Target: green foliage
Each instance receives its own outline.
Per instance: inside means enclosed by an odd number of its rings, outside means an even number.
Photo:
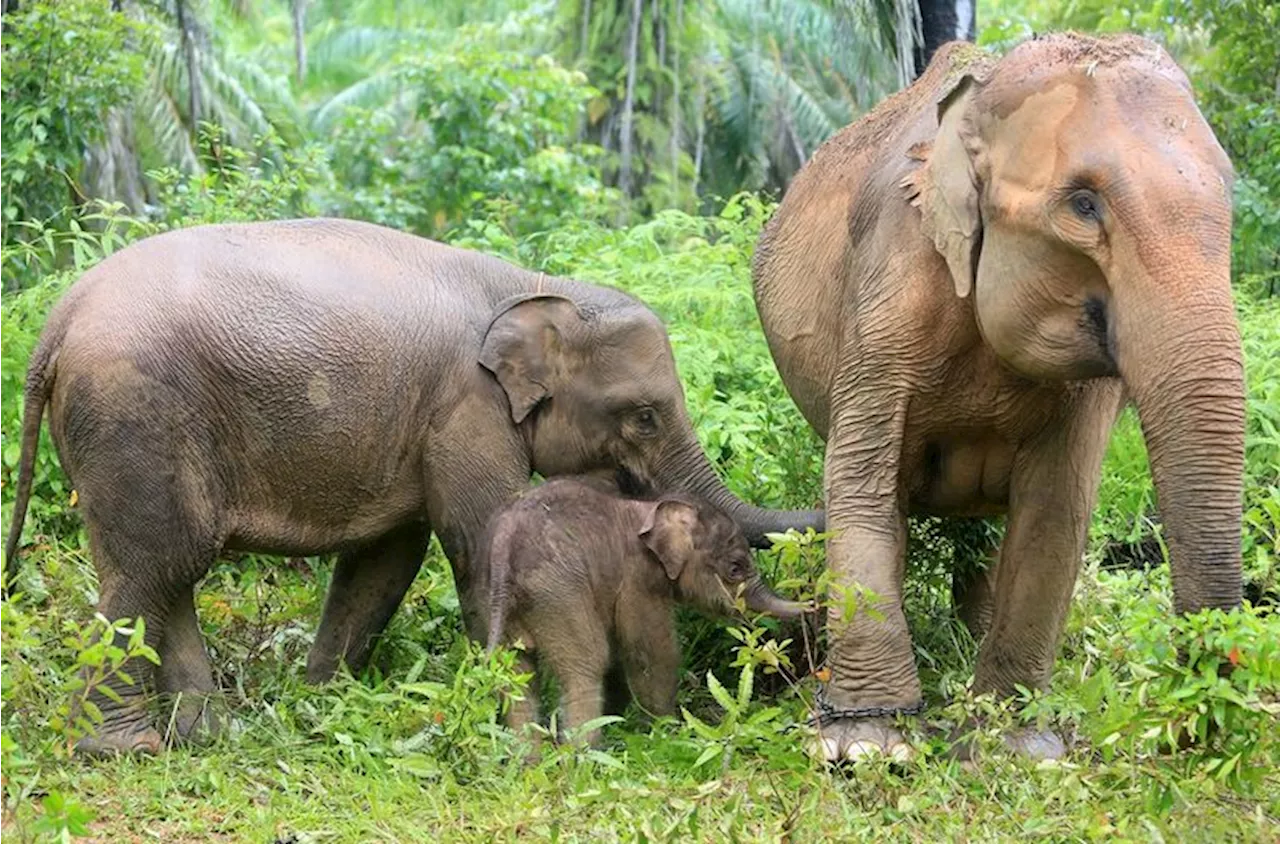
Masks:
[[[351,192],[337,202],[343,213],[430,235],[444,233],[477,211],[485,201],[501,203],[503,223],[519,235],[548,229],[561,219],[600,218],[610,209],[611,195],[599,182],[599,149],[573,141],[587,102],[596,94],[582,74],[557,65],[550,57],[491,48],[481,33],[461,38],[447,51],[403,59],[393,74],[397,85],[409,91],[415,106],[406,120],[389,110],[349,109],[333,139],[333,161],[338,176]]]
[[[1210,47],[1193,77],[1209,120],[1237,167],[1235,263],[1237,271],[1264,274],[1269,278],[1269,293],[1275,296],[1280,280],[1280,43],[1274,35],[1280,27],[1280,5],[1266,0],[1240,0],[1225,3],[1214,0],[1181,0],[1175,4],[1175,13],[1198,22],[1208,33]]]
[[[1122,742],[1130,754],[1148,754],[1189,745],[1190,751],[1182,762],[1231,783],[1259,782],[1262,774],[1252,759],[1280,712],[1280,702],[1266,700],[1280,683],[1280,642],[1269,616],[1253,609],[1226,614],[1219,610],[1205,611],[1175,623],[1163,608],[1136,608],[1126,632],[1144,661],[1127,663],[1118,673],[1123,679],[1113,684],[1115,675],[1105,667],[1081,688],[1081,704],[1104,712],[1092,735],[1106,758],[1112,758]]]
[[[544,743],[537,757],[494,722],[505,702],[525,688],[508,651],[489,657],[464,638],[450,569],[436,546],[364,673],[317,689],[303,683],[303,660],[332,570],[324,559],[291,566],[259,555],[221,562],[202,583],[196,599],[215,674],[237,727],[210,747],[170,749],[162,759],[67,764],[66,741],[93,724],[72,716],[73,677],[99,682],[122,666],[130,636],[102,643],[105,619],[91,619],[98,588],[69,485],[43,432],[17,598],[0,606],[0,747],[6,832],[28,837],[329,840],[495,838],[818,840],[832,836],[937,840],[987,838],[1275,840],[1280,816],[1280,737],[1276,732],[1280,501],[1280,312],[1267,297],[1275,270],[1266,72],[1267,29],[1247,23],[1257,4],[1208,9],[1165,29],[1172,4],[1003,3],[1008,38],[1057,9],[1093,25],[1161,31],[1187,66],[1242,176],[1237,189],[1237,287],[1249,389],[1244,551],[1254,608],[1173,619],[1167,566],[1156,560],[1147,571],[1099,571],[1105,550],[1153,540],[1153,493],[1136,418],[1123,418],[1107,461],[1091,548],[1049,693],[1028,694],[1017,707],[967,693],[976,646],[951,616],[949,575],[954,566],[981,564],[999,524],[915,520],[905,600],[929,711],[911,737],[922,758],[903,768],[868,760],[846,778],[821,769],[807,756],[802,722],[821,671],[821,634],[802,624],[722,625],[682,615],[682,720],[610,722],[601,751]],[[293,83],[286,4],[193,5],[203,22],[218,21],[201,78],[214,84],[218,120],[196,136],[184,118],[185,69],[167,16],[142,89],[138,157],[149,164],[147,221],[95,203],[64,214],[50,192],[50,214],[6,216],[3,251],[4,295],[0,433],[4,506],[11,513],[24,369],[48,310],[77,274],[138,237],[177,225],[339,212],[435,233],[540,270],[616,285],[644,299],[667,321],[697,435],[734,492],[766,506],[810,506],[821,501],[822,447],[786,393],[769,356],[751,298],[749,256],[772,206],[751,195],[735,196],[712,218],[671,211],[622,230],[605,227],[618,202],[599,177],[609,157],[579,138],[602,141],[621,86],[611,15],[625,17],[629,4],[592,3],[588,57],[573,53],[585,3],[505,17],[518,2],[399,4],[309,3],[311,65],[303,83]],[[646,2],[637,132],[644,159],[640,204],[692,206],[692,180],[724,192],[785,177],[790,124],[805,147],[879,96],[885,58],[829,49],[862,31],[841,4],[716,3]],[[120,60],[116,16],[102,15],[86,54],[55,57],[98,73],[93,80],[68,76],[9,108],[53,18],[5,31],[5,209],[10,206],[9,158],[23,149],[8,121],[85,87],[137,77]],[[830,592],[821,534],[788,534],[758,561],[782,594],[807,600]],[[1002,755],[995,731],[1043,719],[1077,742],[1067,761],[1036,766]],[[970,769],[946,759],[947,735],[961,724],[973,728],[986,755]],[[272,103],[265,113],[309,112],[313,144],[302,129],[265,131],[248,106]],[[79,162],[99,111],[85,108],[60,143],[64,162]],[[21,5],[21,15],[88,15],[92,2]],[[152,105],[173,104],[168,130],[149,128]],[[559,33],[561,64],[538,56],[548,32]],[[848,612],[873,610],[873,596],[850,590]],[[502,24],[452,31],[479,14]],[[83,96],[114,103],[109,85]]]
[[[491,773],[510,759],[514,746],[510,736],[494,725],[502,703],[510,694],[520,694],[528,676],[516,674],[512,651],[486,655],[482,646],[459,637],[454,643],[449,675],[438,680],[422,678],[430,661],[423,659],[415,663],[403,678],[370,686],[344,677],[330,693],[313,701],[303,701],[299,709],[299,725],[319,747],[314,753],[341,759],[344,765],[369,774],[401,773],[429,781],[447,775],[466,778]]]
[[[322,147],[315,145],[285,150],[280,138],[271,132],[257,139],[256,150],[251,152],[230,144],[224,132],[216,124],[206,124],[201,128],[199,148],[202,168],[192,176],[171,167],[151,172],[165,228],[179,228],[199,224],[267,220],[314,216],[320,211],[316,195],[328,187],[331,177]]]
[[[681,709],[685,724],[692,737],[685,740],[699,752],[692,768],[697,769],[713,761],[719,761],[718,775],[723,776],[730,770],[735,754],[777,741],[787,726],[780,707],[760,707],[753,704],[754,664],[748,663],[741,668],[736,694],[731,694],[709,670],[706,674],[708,691],[723,711],[718,724],[708,724],[686,709]]]
[[[62,643],[75,654],[74,673],[63,688],[66,698],[60,705],[50,726],[62,733],[68,751],[78,738],[94,735],[104,716],[92,698],[99,693],[118,705],[123,700],[111,684],[136,685],[136,680],[124,669],[128,661],[142,659],[158,665],[160,661],[154,649],[145,644],[145,622],[143,618],[110,620],[97,613],[89,624],[72,629]],[[118,643],[122,636],[125,642],[123,646]]]
[[[26,235],[24,223],[70,216],[65,206],[86,201],[79,179],[86,148],[103,139],[103,116],[125,103],[131,91],[142,81],[143,65],[135,48],[149,33],[125,15],[111,11],[109,0],[33,0],[4,15],[3,42],[4,73],[0,79],[0,94],[5,104],[0,121],[0,218],[3,228],[2,246],[8,250]],[[5,290],[15,287],[17,272],[28,270],[19,257],[4,262],[3,283]]]

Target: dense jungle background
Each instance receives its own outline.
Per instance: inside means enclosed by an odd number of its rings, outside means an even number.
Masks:
[[[951,613],[948,569],[999,524],[914,522],[907,599],[929,710],[915,727],[916,760],[900,767],[874,760],[831,774],[807,757],[799,729],[816,686],[810,658],[821,642],[801,626],[733,626],[683,616],[682,719],[609,724],[602,750],[547,747],[537,762],[517,764],[518,746],[494,721],[501,695],[523,684],[506,656],[487,657],[464,638],[447,564],[435,549],[366,672],[317,689],[303,683],[303,663],[331,570],[331,560],[225,559],[197,593],[202,625],[237,728],[225,740],[152,758],[85,763],[67,751],[93,720],[68,718],[67,702],[84,691],[78,666],[99,678],[117,669],[125,652],[97,644],[96,583],[75,499],[44,433],[14,598],[3,603],[2,721],[3,833],[24,839],[326,841],[471,839],[738,840],[887,839],[917,841],[1043,836],[1056,840],[1272,840],[1280,839],[1280,563],[1280,6],[1265,0],[984,0],[977,5],[977,41],[998,51],[1043,30],[1138,31],[1165,44],[1190,74],[1202,108],[1237,167],[1233,280],[1247,359],[1248,411],[1244,552],[1247,607],[1174,620],[1160,523],[1136,418],[1126,413],[1112,438],[1088,552],[1051,690],[1008,705],[973,697],[966,688],[976,647]],[[26,362],[50,306],[82,271],[140,236],[195,223],[321,215],[362,218],[505,257],[525,266],[622,287],[645,299],[668,323],[691,413],[706,449],[737,494],[767,506],[811,506],[821,499],[822,448],[786,394],[766,348],[751,298],[749,262],[757,235],[789,180],[822,141],[910,79],[918,62],[916,3],[902,0],[5,0],[3,30],[0,184],[3,294],[3,504],[11,513]],[[1055,724],[1075,745],[1066,761],[1033,765],[997,751],[993,731],[1022,717]],[[759,560],[784,593],[812,592],[822,567],[822,538],[787,538]],[[984,715],[990,752],[971,769],[946,759],[943,733],[975,712]],[[1172,754],[1167,744],[1184,726],[1196,741]]]

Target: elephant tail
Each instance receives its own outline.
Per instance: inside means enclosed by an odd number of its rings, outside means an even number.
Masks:
[[[44,410],[54,386],[54,366],[61,343],[61,331],[46,332],[34,351],[29,365],[24,392],[24,409],[14,505],[4,549],[5,561],[5,597],[12,594],[18,567],[17,550],[29,502]]]
[[[485,552],[489,577],[489,612],[487,649],[491,654],[503,643],[510,595],[510,582],[513,575],[510,563],[514,537],[514,519],[500,517]]]

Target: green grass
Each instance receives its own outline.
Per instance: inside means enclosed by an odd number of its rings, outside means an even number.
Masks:
[[[81,760],[68,758],[57,716],[79,650],[68,642],[91,616],[97,588],[67,489],[46,442],[27,530],[20,599],[3,605],[3,832],[21,841],[81,832],[99,841],[576,840],[985,840],[1035,836],[1058,840],[1272,841],[1280,837],[1280,622],[1267,608],[1174,622],[1166,565],[1140,570],[1103,570],[1106,549],[1150,536],[1152,499],[1140,434],[1128,418],[1120,424],[1108,457],[1088,561],[1079,583],[1050,692],[1030,696],[1018,713],[967,693],[975,646],[950,614],[947,569],[965,528],[927,523],[915,526],[907,601],[929,712],[910,728],[918,755],[904,767],[875,760],[845,771],[828,772],[806,755],[803,721],[816,681],[807,675],[803,631],[795,627],[732,631],[694,616],[681,617],[686,654],[680,699],[688,716],[647,725],[636,717],[606,727],[606,747],[594,752],[546,746],[537,761],[522,761],[523,745],[492,723],[503,695],[521,688],[508,657],[484,658],[464,640],[447,564],[435,549],[365,674],[316,689],[303,682],[305,656],[331,569],[324,559],[296,568],[259,556],[221,563],[198,592],[199,613],[235,729],[211,746],[175,749],[155,759]],[[767,208],[745,199],[716,219],[667,214],[624,231],[577,224],[517,243],[494,224],[475,224],[463,241],[532,266],[626,287],[648,301],[667,321],[698,434],[736,492],[770,506],[812,505],[820,496],[821,448],[785,393],[767,352],[750,297],[748,257]],[[1250,393],[1245,547],[1247,573],[1259,596],[1274,603],[1280,442],[1280,305],[1241,301]],[[9,512],[18,404],[14,399],[30,344],[67,273],[4,300],[3,449],[6,517]],[[1065,762],[1036,765],[1000,753],[990,733],[1021,718],[1044,721],[1068,736],[1074,748]],[[805,588],[821,565],[821,549],[790,547],[762,557],[762,569],[793,592]],[[973,716],[985,725],[982,759],[970,769],[946,758],[944,735]],[[1185,726],[1202,739],[1184,751],[1166,752],[1162,737]],[[753,690],[737,696],[744,664],[753,666]],[[1240,663],[1228,680],[1217,671],[1226,662]],[[1193,656],[1180,664],[1176,645]],[[715,694],[711,675],[728,689]],[[781,658],[783,673],[765,670]]]

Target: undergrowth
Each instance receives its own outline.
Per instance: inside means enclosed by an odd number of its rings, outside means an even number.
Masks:
[[[949,571],[982,559],[999,524],[914,522],[906,601],[929,711],[907,728],[918,754],[903,766],[873,760],[848,771],[823,771],[806,752],[805,717],[821,671],[821,633],[798,623],[726,626],[682,613],[682,717],[646,724],[636,717],[608,725],[598,752],[545,744],[537,756],[495,722],[503,700],[524,687],[508,654],[487,655],[464,638],[448,565],[436,546],[365,672],[316,689],[305,684],[302,668],[332,567],[325,558],[289,562],[253,555],[221,561],[198,590],[198,610],[233,729],[209,747],[178,747],[157,758],[90,762],[69,758],[66,745],[89,725],[62,716],[78,662],[110,670],[113,653],[94,652],[85,631],[98,595],[73,497],[44,434],[16,599],[3,603],[2,756],[5,832],[24,838],[91,836],[101,840],[361,841],[370,839],[815,840],[866,836],[917,841],[1037,835],[1060,840],[1274,840],[1280,832],[1279,625],[1275,616],[1280,447],[1280,309],[1274,301],[1240,296],[1249,393],[1245,557],[1252,606],[1175,620],[1140,431],[1132,418],[1121,419],[1108,455],[1090,548],[1049,690],[1009,703],[976,697],[968,690],[976,646],[951,613]],[[810,506],[820,501],[822,448],[790,400],[773,367],[751,300],[748,256],[770,207],[745,195],[709,219],[671,212],[625,230],[578,222],[518,240],[494,222],[472,221],[454,240],[540,269],[623,287],[647,301],[667,322],[692,417],[704,446],[734,492],[766,506]],[[3,300],[3,446],[5,513],[9,515],[24,365],[47,310],[78,271],[147,229],[105,212],[106,237],[85,233],[70,265],[52,266],[42,282]],[[801,596],[821,590],[822,542],[791,537],[760,557],[761,568],[786,594]],[[997,731],[1028,720],[1054,726],[1073,749],[1062,762],[1030,764],[1000,751]],[[980,760],[968,769],[947,757],[948,736],[976,720]]]

